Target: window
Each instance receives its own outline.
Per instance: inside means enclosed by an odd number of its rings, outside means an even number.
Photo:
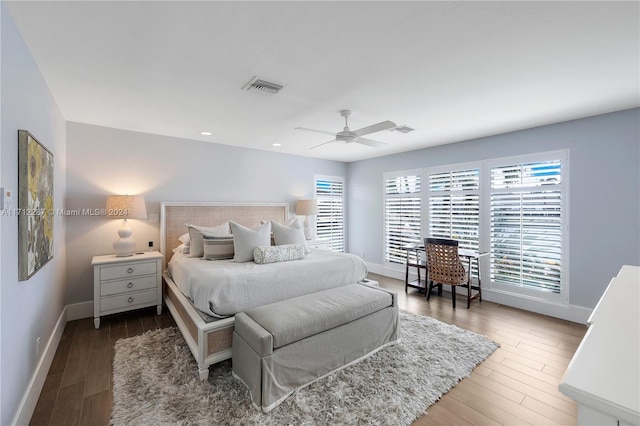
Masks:
[[[511,162],[490,166],[490,274],[493,285],[527,293],[535,292],[548,294],[547,298],[552,299],[563,292],[564,246],[565,213],[563,191],[563,158],[554,158],[535,161]]]
[[[422,177],[421,171],[415,172],[386,173],[384,177],[385,187],[385,200],[384,259],[387,264],[405,264],[406,252],[401,248],[408,243],[420,244],[422,240],[421,233],[421,209],[422,187],[421,183]]]
[[[555,302],[567,303],[568,285],[568,193],[567,189],[568,151],[556,151],[529,155],[384,174],[384,262],[386,267],[399,272],[404,267],[406,254],[402,247],[409,243],[422,244],[424,236],[458,239],[461,248],[490,252],[482,261],[483,286],[499,292]],[[425,185],[421,184],[423,173]]]
[[[439,172],[428,170],[428,237],[458,239],[460,247],[479,251],[480,205],[480,168],[472,168],[460,170]]]
[[[320,240],[329,240],[330,251],[345,252],[344,219],[344,178],[340,177],[320,176],[316,176],[315,181],[315,190],[318,209],[318,213],[316,219],[316,238]]]

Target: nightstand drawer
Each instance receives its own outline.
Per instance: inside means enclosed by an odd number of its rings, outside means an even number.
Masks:
[[[136,291],[147,289],[156,288],[157,277],[152,275],[146,277],[134,278],[127,280],[104,282],[100,284],[100,296],[106,296],[122,293]]]
[[[138,263],[129,263],[124,265],[112,266],[102,266],[100,269],[100,281],[107,280],[154,274],[158,272],[156,269],[157,262],[142,262]]]
[[[100,312],[106,312],[122,308],[133,307],[137,305],[148,304],[155,304],[157,297],[157,290],[155,289],[139,292],[126,294],[119,296],[113,296],[100,298]]]

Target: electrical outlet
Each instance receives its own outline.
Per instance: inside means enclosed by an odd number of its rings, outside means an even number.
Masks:
[[[159,221],[159,214],[149,214],[148,221],[151,223],[158,223]]]

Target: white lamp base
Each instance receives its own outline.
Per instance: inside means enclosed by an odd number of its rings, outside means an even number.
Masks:
[[[309,215],[307,215],[304,220],[303,227],[304,233],[306,240],[311,240],[313,237],[313,230],[310,224],[309,217]]]
[[[127,220],[125,218],[122,225],[118,230],[118,234],[120,238],[113,243],[113,248],[115,251],[117,257],[123,257],[132,256],[135,250],[135,240],[131,237],[132,231],[128,224]]]

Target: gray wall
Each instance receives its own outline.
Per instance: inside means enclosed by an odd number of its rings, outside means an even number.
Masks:
[[[633,109],[604,115],[453,144],[351,163],[347,179],[349,196],[348,229],[349,252],[364,254],[368,261],[379,265],[383,264],[383,173],[393,171],[442,165],[563,149],[569,149],[570,180],[569,184],[570,204],[570,305],[593,309],[611,278],[615,276],[623,264],[640,265],[640,109]]]
[[[69,122],[67,126],[67,205],[69,209],[104,208],[107,194],[144,194],[148,213],[159,213],[160,201],[289,202],[291,215],[295,210],[295,200],[314,197],[314,174],[346,176],[348,166],[344,163],[174,138]],[[69,280],[67,303],[83,302],[93,299],[91,259],[93,255],[112,253],[120,221],[92,216],[68,217],[67,242],[68,257],[67,270]],[[130,220],[138,249],[146,250],[148,241],[154,241],[154,246],[159,250],[159,223]]]
[[[56,216],[54,220],[54,258],[27,281],[18,281],[18,258],[17,253],[18,229],[18,217],[2,215],[0,219],[0,282],[1,363],[0,367],[1,387],[0,424],[7,425],[11,423],[39,360],[36,356],[36,338],[41,337],[40,349],[42,353],[64,308],[66,257],[65,235],[66,231],[64,218]],[[54,208],[61,208],[64,204],[66,183],[65,164],[66,147],[65,122],[45,82],[7,11],[3,2],[0,6],[1,24],[1,81],[0,170],[1,186],[14,190],[13,204],[17,208],[18,170],[18,151],[17,134],[19,129],[29,130],[54,156]]]

